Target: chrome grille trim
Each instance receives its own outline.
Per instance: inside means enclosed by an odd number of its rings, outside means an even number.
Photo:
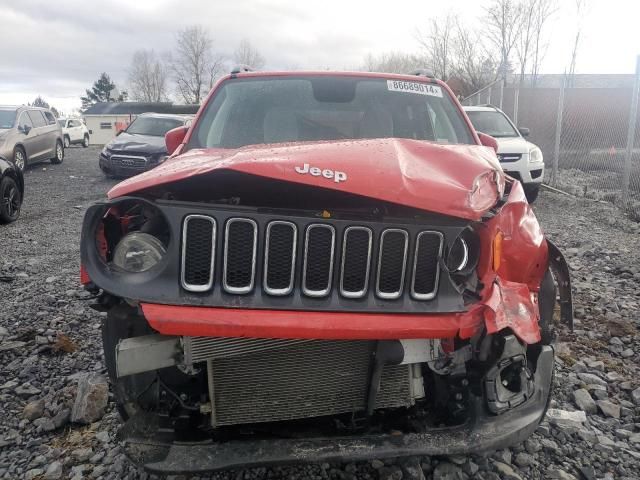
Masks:
[[[147,164],[147,157],[135,155],[116,154],[112,154],[109,158],[111,161],[117,163],[117,166],[124,168],[145,168]]]
[[[307,228],[305,234],[305,238],[303,262],[303,267],[302,290],[305,295],[312,297],[323,297],[329,294],[333,281],[333,267],[335,252],[335,229],[332,225],[326,224],[310,224]],[[325,289],[317,290],[312,290],[307,287],[307,258],[310,232],[315,229],[328,229],[331,233],[331,252],[329,262],[329,271],[327,281],[327,286]]]
[[[440,270],[440,259],[442,258],[444,242],[444,237],[441,232],[433,231],[421,231],[416,237],[413,264],[413,268],[411,280],[411,296],[417,300],[432,300],[436,296],[439,284]],[[420,240],[423,235],[434,235],[438,236],[440,240],[436,265],[436,272],[434,288],[432,292],[424,293],[417,293],[415,290],[415,284],[417,272],[418,250],[419,250]]]
[[[265,236],[264,263],[263,289],[267,294],[275,296],[282,296],[290,294],[292,292],[294,285],[297,247],[297,238],[298,234],[297,227],[293,222],[276,220],[269,223],[267,227]],[[292,255],[290,281],[288,287],[283,289],[276,289],[268,287],[268,271],[269,249],[269,245],[271,229],[274,225],[286,225],[291,227],[293,234]]]
[[[256,259],[257,253],[257,237],[258,229],[257,224],[254,220],[246,218],[231,218],[226,221],[225,230],[224,250],[223,259],[223,271],[222,282],[224,290],[229,293],[236,294],[243,294],[248,293],[253,290],[255,282]],[[228,285],[227,280],[227,269],[229,245],[229,228],[235,223],[247,223],[251,225],[253,229],[253,243],[251,269],[251,278],[249,284],[242,287],[236,287]]]
[[[409,236],[406,230],[390,228],[383,231],[381,235],[379,249],[376,282],[376,294],[379,298],[387,300],[397,299],[401,297],[404,287],[406,271],[408,251],[408,246]],[[404,237],[404,247],[402,267],[402,273],[400,281],[400,289],[394,292],[382,292],[380,289],[380,282],[382,259],[384,248],[384,242],[385,236],[390,233],[401,233]]]
[[[180,277],[181,281],[181,285],[185,290],[198,293],[207,291],[212,288],[214,279],[215,258],[216,248],[216,239],[217,223],[215,219],[209,216],[196,214],[192,214],[185,217],[183,223],[181,257],[181,272]],[[209,280],[206,285],[195,285],[186,282],[185,275],[186,277],[185,265],[186,261],[188,233],[188,223],[194,219],[199,219],[208,221],[212,224],[211,255],[211,260]]]
[[[367,227],[355,226],[345,228],[343,235],[342,256],[341,263],[340,286],[340,294],[346,298],[361,298],[365,296],[368,290],[371,264],[373,237],[373,233],[371,229]],[[357,291],[347,291],[344,287],[345,259],[347,252],[347,244],[348,234],[352,231],[363,231],[367,232],[369,239],[368,245],[367,262],[364,285],[364,289]]]

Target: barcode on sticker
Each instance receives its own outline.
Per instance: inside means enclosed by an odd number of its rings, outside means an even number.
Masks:
[[[440,86],[425,83],[394,80],[387,80],[388,91],[393,91],[411,93],[433,96],[439,97],[443,97],[442,91]]]

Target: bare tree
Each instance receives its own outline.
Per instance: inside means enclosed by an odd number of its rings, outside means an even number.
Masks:
[[[148,102],[159,102],[167,99],[167,90],[168,78],[167,69],[162,61],[153,50],[139,50],[134,52],[129,72],[129,83],[132,100]]]
[[[368,54],[365,58],[364,64],[360,69],[371,72],[398,73],[406,74],[413,70],[423,67],[425,63],[424,59],[417,55],[409,54],[398,52],[390,52],[377,55]]]
[[[511,54],[517,43],[519,38],[522,13],[521,4],[516,0],[492,0],[491,4],[485,9],[486,15],[486,27],[487,37],[500,53],[500,60],[499,71],[505,85],[507,80],[507,75],[511,69]]]
[[[171,61],[171,66],[178,93],[187,104],[199,104],[206,94],[212,87],[216,79],[222,71],[223,65],[223,58],[213,50],[213,41],[208,32],[201,26],[190,26],[178,32],[176,49]]]
[[[548,47],[548,43],[546,40],[546,26],[558,9],[557,0],[537,0],[537,4],[534,11],[533,34],[531,60],[531,85],[535,87],[540,70],[540,68]]]
[[[419,34],[418,40],[424,50],[427,61],[434,75],[446,81],[450,77],[453,72],[453,65],[455,61],[453,54],[455,39],[455,30],[457,22],[457,16],[451,12],[443,17],[430,19],[428,30],[425,35]]]
[[[262,55],[247,39],[243,39],[236,50],[235,50],[233,58],[235,63],[239,65],[246,65],[258,70],[262,69],[265,64],[265,59]]]
[[[462,96],[467,96],[483,88],[496,80],[498,75],[496,62],[484,43],[482,37],[479,32],[471,29],[457,21],[455,32],[454,46],[455,68],[456,74],[464,84],[465,89]]]
[[[586,17],[589,0],[575,0],[576,14],[577,23],[576,28],[576,34],[572,51],[570,65],[568,74],[569,86],[573,84],[575,72],[577,57],[582,33],[584,18]]]

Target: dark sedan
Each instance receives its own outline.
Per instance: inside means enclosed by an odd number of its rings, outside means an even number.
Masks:
[[[129,125],[127,129],[121,132],[101,150],[99,164],[101,169],[107,176],[120,177],[129,177],[151,169],[163,162],[171,152],[167,152],[164,137],[168,130],[187,124],[193,117],[178,115],[147,113],[139,116]]]
[[[24,194],[24,181],[22,171],[11,162],[0,156],[0,223],[10,223],[18,219]]]

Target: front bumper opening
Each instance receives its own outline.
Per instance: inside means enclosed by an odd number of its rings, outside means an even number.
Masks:
[[[304,419],[212,427],[205,431],[201,425],[195,429],[187,416],[142,412],[131,417],[122,428],[119,435],[131,460],[151,472],[160,474],[199,473],[238,468],[305,462],[357,461],[378,458],[420,455],[452,455],[478,453],[502,448],[521,442],[533,433],[546,411],[552,382],[553,350],[551,346],[533,346],[526,349],[532,353],[523,360],[516,348],[511,349],[513,336],[506,334],[501,356],[489,360],[483,376],[473,381],[473,368],[443,389],[436,375],[434,381],[424,380],[425,398],[415,400],[415,405],[376,409],[370,416],[364,411]],[[459,406],[448,411],[449,422],[445,422],[429,400],[444,395],[444,403]],[[448,376],[457,376],[451,370]],[[495,387],[496,380],[502,387]],[[525,364],[527,374],[522,373]],[[236,412],[240,416],[248,413]]]

